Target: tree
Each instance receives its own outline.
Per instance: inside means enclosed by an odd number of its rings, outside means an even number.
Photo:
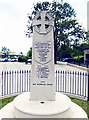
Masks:
[[[87,48],[89,48],[89,44],[87,43],[82,43],[80,46],[82,49],[83,50]]]
[[[10,50],[8,48],[4,47],[3,46],[1,52],[5,55],[2,57],[6,58],[4,57],[8,57]]]
[[[59,53],[60,59],[65,58],[71,58],[72,57],[71,54],[72,49],[66,45],[61,45],[61,47],[59,51],[61,51]]]
[[[85,40],[88,45],[89,45],[89,31],[87,31],[86,34],[86,39]]]
[[[59,56],[56,54],[61,51],[58,51],[62,45],[64,46],[68,45],[66,46],[70,47],[72,45],[70,44],[75,44],[79,43],[79,41],[84,39],[84,36],[85,32],[83,28],[79,24],[76,19],[76,14],[74,10],[71,6],[71,5],[67,3],[63,3],[63,4],[53,1],[55,2],[50,3],[48,2],[37,3],[37,4],[33,6],[33,10],[31,14],[28,14],[28,23],[27,27],[28,29],[26,33],[26,36],[31,37],[32,31],[33,33],[32,26],[32,19],[33,19],[35,14],[37,13],[35,12],[39,12],[43,10],[46,10],[50,12],[54,18],[54,41],[55,61],[58,59],[55,57]],[[65,48],[67,47],[63,47]]]
[[[32,57],[32,48],[30,48],[30,49],[27,53],[27,57],[31,59]]]
[[[18,57],[18,62],[26,62],[27,58],[27,56],[22,55]]]

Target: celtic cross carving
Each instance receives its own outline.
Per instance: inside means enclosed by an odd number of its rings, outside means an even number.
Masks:
[[[43,12],[39,12],[35,17],[33,20],[33,26],[35,31],[41,34],[45,34],[49,32],[50,32],[50,31],[52,28],[54,24],[52,17],[51,17],[47,11],[41,11]]]

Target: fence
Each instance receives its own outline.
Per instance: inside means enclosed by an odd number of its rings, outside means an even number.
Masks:
[[[88,100],[89,101],[89,73],[87,72],[75,72],[65,71],[61,71],[57,70],[55,73],[56,85],[56,91],[58,92],[62,92],[66,94],[73,95],[74,95],[81,98],[85,100]],[[1,91],[1,96],[2,98],[9,95],[14,95],[24,92],[30,91],[30,85],[31,71],[29,70],[21,70],[19,71],[3,71],[1,77],[2,75],[2,79],[1,86],[2,84]]]
[[[89,100],[88,91],[89,88],[88,87],[89,82],[88,84],[89,74],[86,72],[76,72],[72,71],[74,72],[66,71],[56,71],[56,91],[65,93],[66,94],[72,95],[77,97],[80,98],[84,99],[85,100]]]
[[[4,97],[8,95],[15,95],[19,93],[30,91],[30,77],[31,73],[30,75],[31,71],[27,70],[21,70],[19,71],[6,71],[2,72],[2,83],[1,96]]]

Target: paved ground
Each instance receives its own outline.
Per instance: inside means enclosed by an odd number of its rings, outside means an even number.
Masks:
[[[6,71],[9,70],[7,71],[14,70],[31,70],[31,64],[20,63],[16,62],[0,62],[0,75],[2,71]],[[74,71],[85,71],[78,68],[67,65],[59,64],[61,65],[55,65],[55,70],[61,70]]]
[[[75,67],[73,67],[68,65],[64,65],[63,64],[59,65],[55,65],[55,70],[60,70],[73,71],[79,71],[84,72],[86,71]]]
[[[9,70],[7,71],[14,70],[26,70],[29,69],[27,70],[31,69],[31,65],[29,64],[22,63],[14,62],[0,62],[0,75],[2,71],[6,71]]]

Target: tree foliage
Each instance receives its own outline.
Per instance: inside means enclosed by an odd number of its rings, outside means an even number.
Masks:
[[[8,57],[10,50],[6,47],[2,47],[2,48],[1,52],[5,55],[2,57],[6,58],[4,57]]]
[[[65,2],[65,3],[62,4],[54,1],[54,2],[51,3],[47,2],[38,3],[34,5],[33,6],[32,13],[27,15],[28,17],[28,22],[26,36],[31,37],[32,31],[33,33],[32,26],[32,20],[34,17],[37,11],[38,12],[45,10],[49,11],[52,15],[54,19],[54,40],[55,54],[57,57],[56,51],[61,50],[59,49],[63,47],[61,46],[69,46],[67,47],[64,47],[65,51],[69,47],[71,47],[71,45],[77,45],[82,41],[85,39],[85,32],[81,25],[80,26],[76,19],[76,14],[74,10],[70,4]]]
[[[89,45],[89,31],[87,31],[86,34],[86,40],[85,40],[88,45]]]
[[[31,59],[32,57],[32,48],[30,48],[30,49],[27,53],[27,57]]]

